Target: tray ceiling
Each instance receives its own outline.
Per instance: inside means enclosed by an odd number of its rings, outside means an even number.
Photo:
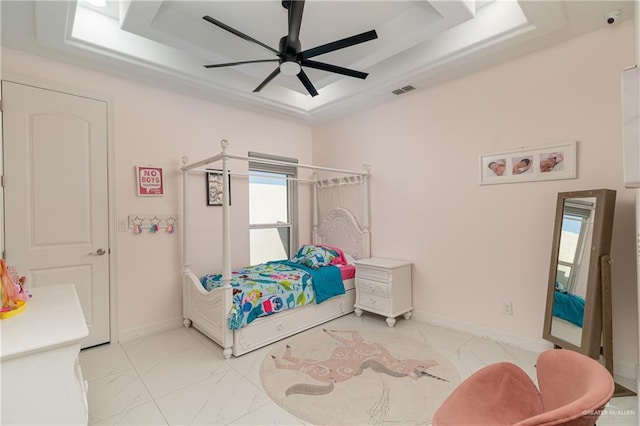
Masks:
[[[621,20],[633,17],[633,1],[526,1],[504,0],[374,1],[338,1],[308,0],[305,5],[300,34],[303,50],[374,29],[378,39],[316,57],[320,61],[369,73],[365,80],[304,68],[320,95],[311,97],[297,78],[280,74],[259,93],[251,93],[277,66],[277,62],[248,64],[233,67],[206,69],[202,65],[250,60],[276,58],[273,53],[204,21],[201,17],[208,15],[276,49],[280,38],[287,34],[287,12],[278,1],[108,1],[106,7],[97,7],[88,1],[12,1],[2,0],[2,45],[133,78],[137,78],[238,106],[314,123],[392,99],[396,89],[410,85],[420,90],[607,25],[604,17],[609,11],[621,9]]]

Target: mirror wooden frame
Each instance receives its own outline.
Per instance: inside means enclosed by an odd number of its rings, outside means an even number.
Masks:
[[[615,206],[616,191],[607,189],[566,192],[558,193],[557,200],[549,275],[543,334],[543,338],[555,344],[555,346],[576,351],[595,359],[600,358],[603,328],[603,317],[611,317],[611,308],[603,305],[601,274],[601,258],[610,254]],[[587,285],[581,342],[579,346],[551,334],[554,297],[559,259],[560,241],[565,201],[572,198],[587,198],[594,197],[596,201],[588,271]]]

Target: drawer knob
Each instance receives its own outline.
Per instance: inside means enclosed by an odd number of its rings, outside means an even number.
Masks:
[[[284,328],[284,324],[282,323],[278,323],[277,328],[278,331],[282,331]]]

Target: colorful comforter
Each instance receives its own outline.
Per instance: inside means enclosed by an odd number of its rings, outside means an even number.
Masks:
[[[257,318],[308,304],[314,302],[319,303],[333,296],[345,293],[344,287],[339,268],[332,266],[327,266],[316,269],[288,261],[278,261],[248,267],[232,271],[233,303],[229,318],[229,328],[238,329],[252,322]],[[200,280],[204,288],[208,291],[222,286],[222,278],[221,274],[203,276]],[[314,282],[316,287],[314,292]]]

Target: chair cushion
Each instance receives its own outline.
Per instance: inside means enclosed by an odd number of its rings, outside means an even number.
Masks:
[[[503,362],[486,366],[475,373],[460,384],[436,412],[432,421],[433,426],[496,425],[513,425],[522,420],[543,413],[542,404],[538,390],[529,376],[517,366],[511,363]]]

